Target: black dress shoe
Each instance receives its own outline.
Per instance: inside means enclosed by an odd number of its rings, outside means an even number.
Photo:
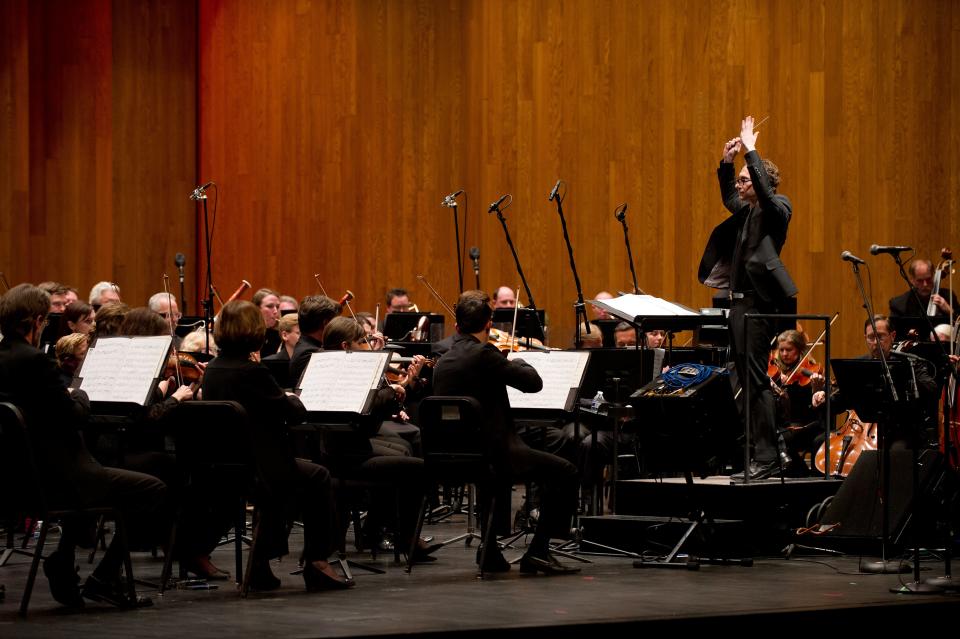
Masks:
[[[187,560],[181,563],[185,570],[201,579],[209,581],[215,581],[228,580],[232,577],[229,572],[220,569],[208,562],[209,570],[203,568],[194,560]]]
[[[482,555],[482,546],[478,548],[476,561],[480,567],[482,572],[487,573],[502,573],[509,572],[511,568],[510,563],[505,559],[500,551],[499,546],[488,551],[483,564],[480,565]]]
[[[779,476],[780,472],[779,464],[777,460],[766,462],[762,462],[750,461],[748,468],[749,479],[752,481],[766,479],[776,475]],[[740,481],[744,481],[744,473],[740,472],[730,476],[731,480]]]
[[[426,546],[416,546],[413,552],[413,563],[422,563],[433,562],[438,559],[431,554],[443,547],[443,544],[439,543]]]
[[[90,574],[82,588],[83,597],[96,601],[110,604],[123,609],[139,608],[152,606],[152,599],[135,593],[132,601],[126,590],[126,584],[119,580],[106,580]]]
[[[534,574],[541,572],[546,575],[557,575],[574,574],[580,572],[579,568],[562,565],[552,557],[545,558],[526,554],[521,559],[519,570],[521,574]]]
[[[44,561],[43,570],[48,580],[52,596],[59,603],[65,606],[77,608],[82,608],[84,603],[79,586],[80,577],[72,553],[58,550],[50,554]]]
[[[339,579],[328,574],[316,568],[312,562],[306,562],[302,573],[307,592],[318,592],[328,590],[343,590],[351,588],[355,586],[355,582],[351,579]]]

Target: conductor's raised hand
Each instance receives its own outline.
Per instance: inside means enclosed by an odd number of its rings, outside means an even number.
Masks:
[[[746,116],[742,121],[741,126],[740,139],[744,148],[749,152],[754,150],[758,133],[754,131],[754,120],[753,116]]]
[[[732,163],[734,159],[741,149],[741,142],[740,138],[734,138],[725,143],[723,154],[723,162],[728,163]]]

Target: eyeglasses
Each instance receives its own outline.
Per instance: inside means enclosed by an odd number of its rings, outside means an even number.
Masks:
[[[745,185],[751,183],[751,178],[747,177],[738,177],[736,180],[736,184],[741,185]]]
[[[176,322],[182,318],[182,314],[178,312],[173,314],[173,318]],[[170,313],[168,312],[159,312],[158,315],[159,315],[165,319],[169,319]]]

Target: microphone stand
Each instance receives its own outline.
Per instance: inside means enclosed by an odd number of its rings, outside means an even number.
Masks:
[[[624,204],[621,212],[615,214],[616,218],[622,225],[624,237],[632,279],[635,294],[639,289],[637,277],[635,270],[629,238],[627,224],[625,220],[626,204]]]
[[[180,294],[181,306],[181,313],[186,316],[187,313],[187,301],[185,295],[185,288],[183,272],[183,266],[180,266],[179,269],[180,274],[179,275]]]
[[[204,189],[198,188],[190,198],[196,200],[202,200],[205,243],[206,273],[206,278],[205,288],[208,296],[200,302],[203,307],[205,324],[205,353],[210,355],[210,333],[213,329],[214,315],[213,311],[214,295],[212,276],[211,256],[212,252],[211,243],[211,234],[208,215],[207,196]]]
[[[505,218],[499,206],[494,206],[490,212],[495,211],[504,231],[506,241],[510,249],[515,262],[516,267],[527,297],[529,303],[526,307],[534,311],[534,315],[539,325],[539,316],[536,312],[537,309],[533,297],[522,269],[520,261],[508,229]],[[545,334],[541,325],[540,328],[541,334]]]
[[[880,424],[878,430],[878,448],[881,453],[882,475],[882,485],[881,489],[882,505],[881,561],[877,562],[869,562],[862,566],[862,571],[870,573],[878,573],[899,572],[899,561],[892,570],[887,559],[887,547],[889,539],[889,485],[890,481],[889,462],[889,447],[886,442],[886,424]],[[886,356],[880,343],[872,305],[864,287],[857,262],[851,262],[860,295],[863,301],[863,307],[867,313],[869,322],[872,328],[884,374],[884,382],[894,405],[898,403],[899,399],[892,377]]]
[[[585,324],[589,335],[590,327],[587,322],[587,318],[581,284],[576,267],[572,248],[562,207],[562,198],[559,194],[554,197],[557,207],[557,211],[560,218],[564,239],[568,252],[570,264],[574,279],[577,292],[577,301],[574,306],[575,310],[575,348],[582,348],[581,322],[584,326]]]
[[[453,213],[454,226],[455,230],[455,240],[457,260],[459,284],[459,292],[463,293],[464,288],[463,283],[463,265],[461,253],[459,233],[458,212],[458,206],[456,200],[453,198],[447,206],[452,209]]]
[[[953,587],[951,566],[952,558],[951,548],[953,541],[951,532],[949,513],[946,518],[947,537],[944,552],[944,576],[920,581],[919,532],[915,527],[913,535],[914,539],[914,554],[913,581],[890,590],[899,593],[922,594],[935,593]],[[917,493],[919,485],[918,435],[915,431],[912,455],[913,504],[911,510],[916,508],[918,501]],[[901,277],[909,287],[911,296],[919,308],[923,309],[917,289],[910,280],[905,270],[904,265],[899,253],[891,253],[891,257],[895,260]],[[943,430],[945,461],[945,465],[949,467],[952,451],[949,417],[945,417]],[[931,318],[924,311],[923,316],[930,332],[941,350],[943,360],[949,361],[948,352],[944,343],[935,331]],[[944,398],[943,415],[948,416],[952,415],[952,395],[947,391]],[[949,509],[950,499],[944,499],[945,508]],[[931,296],[940,292],[932,291]]]

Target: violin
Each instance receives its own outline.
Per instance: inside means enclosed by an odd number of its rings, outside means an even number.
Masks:
[[[822,445],[815,455],[814,462],[815,467],[821,472],[825,472],[825,452],[829,445],[831,467],[830,474],[835,477],[847,477],[864,450],[877,450],[877,425],[873,423],[865,423],[860,421],[855,411],[849,410],[845,423]]]
[[[184,352],[174,352],[169,355],[164,373],[164,378],[175,377],[176,379],[178,371],[183,385],[190,385],[201,381],[203,376],[203,371],[197,359],[191,354]]]
[[[823,374],[822,366],[812,358],[808,358],[800,362],[799,367],[792,369],[796,364],[787,365],[774,354],[771,355],[768,365],[768,376],[779,386],[785,386],[793,384],[803,387],[809,385],[815,375]],[[781,381],[781,379],[781,374],[788,374],[787,380]]]

